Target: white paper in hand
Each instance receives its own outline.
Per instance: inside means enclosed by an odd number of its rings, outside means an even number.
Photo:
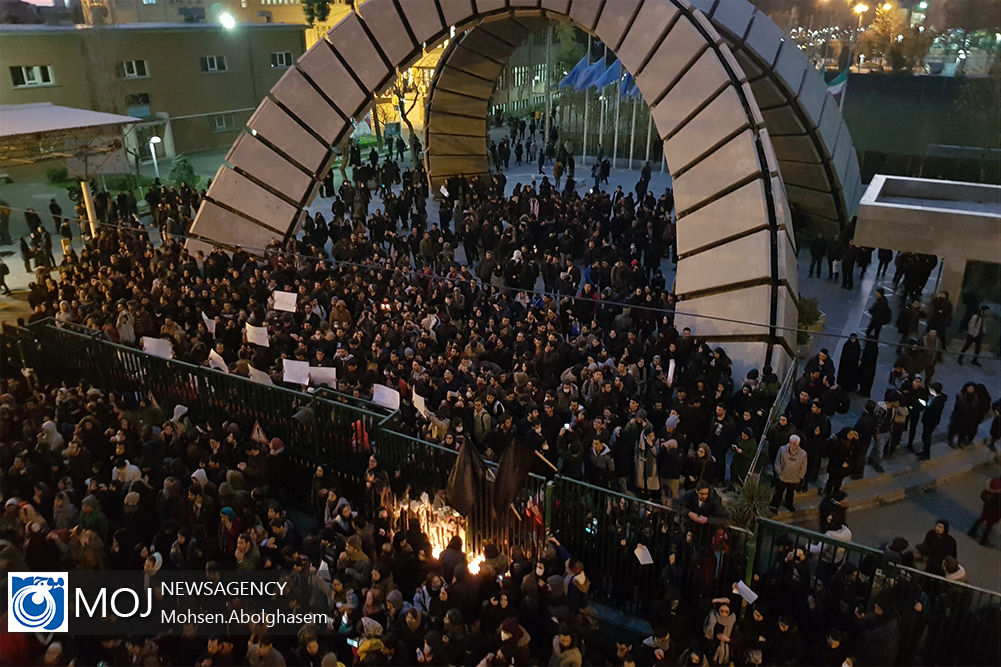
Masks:
[[[142,337],[141,341],[144,352],[157,357],[168,359],[173,358],[173,352],[172,343],[167,339],[147,337]]]
[[[733,587],[733,592],[739,595],[749,604],[753,604],[760,597],[742,581],[737,581]]]
[[[638,544],[634,550],[634,554],[641,565],[650,565],[654,563],[652,556],[646,546],[642,544]]]
[[[413,389],[412,396],[412,403],[419,414],[425,417],[429,416],[425,401],[424,397],[420,395]]]
[[[676,362],[673,358],[669,360],[669,365],[667,379],[667,387],[673,387],[676,368]]]
[[[440,187],[440,191],[443,196],[447,198],[449,197],[449,192],[444,184]]]
[[[267,327],[261,327],[253,326],[248,323],[245,326],[246,342],[265,347],[270,347],[269,337]]]
[[[298,385],[305,385],[309,383],[309,376],[310,368],[308,362],[287,359],[283,359],[283,381]]]
[[[277,310],[289,312],[296,312],[297,308],[297,295],[294,293],[276,290],[273,292],[274,304],[274,309]]]
[[[267,385],[273,385],[273,382],[269,374],[251,366],[248,366],[249,373],[249,377],[252,381]]]
[[[315,367],[309,366],[310,382],[315,385],[326,385],[336,390],[337,377],[336,372],[336,368],[330,367]]]
[[[204,323],[210,334],[215,336],[216,330],[216,322],[214,318],[210,318],[202,311],[202,318]]]
[[[381,384],[373,384],[373,402],[384,407],[394,410],[399,409],[400,397],[399,391]]]
[[[210,350],[208,358],[209,366],[223,372],[228,373],[229,369],[222,356],[217,353],[214,349]]]

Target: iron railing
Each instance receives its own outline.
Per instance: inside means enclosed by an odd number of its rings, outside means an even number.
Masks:
[[[467,552],[480,555],[489,543],[508,554],[517,546],[530,557],[544,557],[550,535],[584,564],[592,583],[590,598],[626,612],[643,613],[658,601],[725,594],[739,578],[768,598],[779,614],[803,592],[825,601],[833,590],[849,597],[840,601],[867,611],[879,591],[906,592],[928,602],[926,621],[908,629],[908,646],[919,647],[926,664],[943,664],[946,658],[935,653],[943,638],[958,633],[989,645],[993,635],[974,632],[972,621],[998,619],[1001,596],[888,563],[880,551],[766,519],[759,520],[754,533],[718,520],[703,526],[690,524],[681,506],[660,504],[566,477],[531,474],[512,504],[495,513],[487,484],[465,524]],[[236,375],[157,357],[45,321],[24,328],[4,326],[0,341],[5,369],[32,368],[43,383],[79,379],[130,402],[146,401],[151,393],[168,414],[176,403],[187,406],[193,424],[235,422],[247,434],[257,421],[268,436],[283,439],[293,466],[281,490],[291,502],[305,509],[316,505],[310,494],[317,465],[325,468],[324,486],[336,485],[354,499],[363,495],[370,454],[374,452],[398,499],[433,498],[446,487],[457,452],[406,433],[398,415],[360,399],[326,391],[311,394],[260,384]],[[784,406],[795,371],[790,369],[769,416],[772,421]],[[643,566],[635,552],[641,544],[655,563]],[[497,464],[485,462],[490,476]]]
[[[812,598],[815,613],[837,625],[839,619],[854,627],[857,615],[873,615],[877,604],[898,626],[899,642],[891,665],[1001,665],[1001,644],[997,638],[997,629],[1001,624],[1001,594],[943,578],[888,560],[881,550],[828,537],[812,531],[761,518],[755,532],[755,559],[749,570],[748,584],[768,601],[769,612],[774,616],[788,614],[792,619],[801,617],[803,600]]]

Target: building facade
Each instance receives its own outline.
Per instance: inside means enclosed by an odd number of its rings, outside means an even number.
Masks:
[[[217,24],[149,23],[94,27],[30,25],[0,25],[0,105],[42,102],[132,116],[144,120],[126,134],[126,147],[141,152],[154,134],[163,140],[155,146],[159,156],[169,157],[175,154],[230,146],[260,100],[305,50],[304,24],[242,24],[228,30]]]

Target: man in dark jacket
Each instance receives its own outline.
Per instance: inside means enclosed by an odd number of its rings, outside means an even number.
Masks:
[[[890,322],[892,314],[889,304],[882,288],[876,290],[876,295],[874,303],[870,307],[868,311],[870,315],[870,322],[865,332],[868,338],[871,333],[873,338],[878,339],[882,327]]]
[[[932,434],[939,424],[948,398],[944,395],[941,383],[933,381],[930,388],[927,404],[921,415],[922,429],[922,451],[919,456],[919,460],[929,460]]]
[[[827,251],[827,242],[822,233],[819,233],[811,242],[809,247],[811,258],[811,262],[809,270],[809,277],[813,277],[815,267],[817,276],[821,277],[822,263],[823,259]]]

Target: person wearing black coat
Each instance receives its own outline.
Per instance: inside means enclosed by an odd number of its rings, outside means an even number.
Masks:
[[[869,400],[865,405],[863,413],[852,428],[858,434],[859,444],[850,468],[852,479],[862,479],[866,462],[866,455],[876,430],[877,424],[875,413],[876,405],[875,401]]]
[[[870,317],[870,321],[865,333],[868,338],[871,333],[873,338],[878,339],[882,327],[890,322],[892,318],[892,313],[888,302],[883,291],[880,287],[876,292],[875,300],[868,310]]]
[[[948,398],[943,393],[942,385],[938,382],[932,382],[930,389],[927,404],[921,416],[922,428],[922,440],[923,448],[918,460],[929,460],[932,434],[939,424]]]
[[[926,562],[925,571],[929,573],[944,576],[943,561],[948,556],[957,557],[957,544],[955,538],[949,535],[949,522],[945,519],[939,519],[933,528],[927,532],[923,542],[915,547]]]
[[[847,341],[843,344],[838,366],[837,384],[847,392],[853,392],[858,388],[859,382],[859,364],[861,353],[861,346],[856,333],[852,333]]]
[[[828,477],[824,490],[825,494],[829,495],[833,492],[840,491],[843,480],[851,473],[852,463],[859,455],[858,451],[860,447],[859,434],[855,431],[846,427],[841,429],[835,437],[829,442],[827,471]]]
[[[869,398],[872,388],[875,377],[878,353],[878,343],[874,340],[867,340],[862,352],[861,358],[858,369],[858,375],[859,383],[858,392],[861,396]]]
[[[970,444],[975,436],[979,425],[981,413],[980,400],[976,385],[968,381],[963,387],[961,392],[956,396],[954,407],[950,417],[948,432],[948,443],[950,447],[955,449],[954,440],[958,439],[958,447],[964,447]]]

